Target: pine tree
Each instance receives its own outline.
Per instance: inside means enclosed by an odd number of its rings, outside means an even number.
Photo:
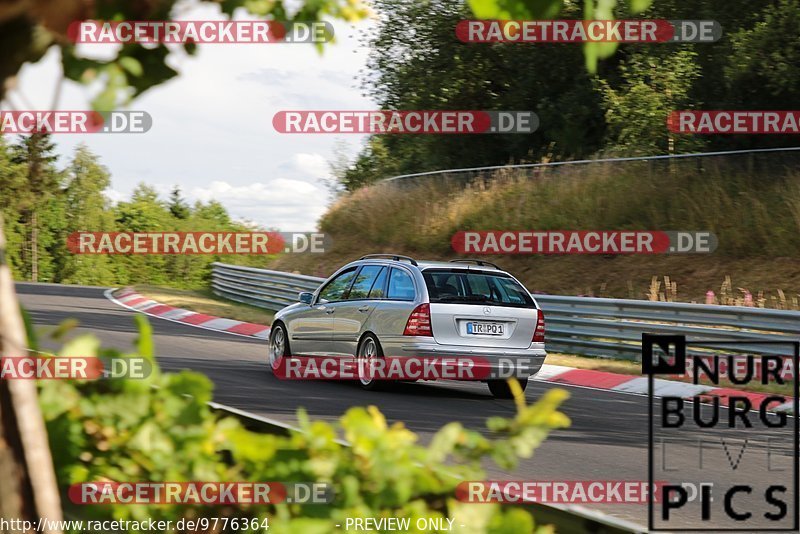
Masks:
[[[184,220],[188,219],[191,214],[190,207],[181,195],[180,187],[176,185],[173,189],[170,196],[169,210],[173,217],[177,219]]]
[[[32,281],[38,281],[40,248],[39,236],[40,226],[40,211],[60,190],[60,176],[54,165],[58,158],[55,152],[55,147],[49,133],[37,133],[19,138],[19,142],[13,146],[13,154],[12,161],[23,166],[24,186],[17,191],[18,206],[26,229],[26,244],[23,248],[23,262],[26,276]]]

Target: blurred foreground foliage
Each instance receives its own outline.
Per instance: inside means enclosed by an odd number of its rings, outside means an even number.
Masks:
[[[206,376],[195,372],[164,373],[157,369],[150,324],[142,315],[136,317],[139,333],[135,350],[128,354],[100,347],[97,339],[88,335],[76,336],[65,344],[58,356],[145,357],[155,370],[147,379],[122,379],[73,382],[50,380],[40,382],[40,398],[67,517],[90,519],[169,519],[213,517],[269,518],[270,527],[281,533],[332,533],[348,517],[411,517],[413,527],[417,518],[452,518],[472,533],[552,532],[550,527],[536,525],[530,514],[523,509],[491,504],[458,502],[453,495],[460,480],[484,480],[481,461],[489,459],[505,470],[513,470],[520,458],[529,458],[551,430],[569,426],[570,420],[558,410],[568,394],[562,390],[551,390],[533,405],[527,405],[518,390],[516,414],[511,418],[493,417],[487,421],[488,437],[454,422],[441,427],[426,447],[418,443],[418,437],[401,423],[389,424],[375,406],[350,408],[335,424],[311,420],[301,407],[298,411],[298,429],[287,436],[254,433],[244,428],[237,419],[215,415],[208,406],[213,386]],[[101,481],[129,482],[142,481],[206,481],[315,482],[333,485],[335,498],[331,505],[286,503],[244,507],[211,507],[184,505],[106,505],[78,506],[71,503],[65,491],[71,484]],[[61,337],[70,329],[68,324],[58,330]]]
[[[191,5],[174,0],[142,1],[113,0],[98,2],[78,0],[7,0],[0,4],[0,101],[9,87],[14,87],[16,74],[25,62],[38,62],[51,47],[59,47],[64,78],[88,85],[100,86],[93,96],[93,107],[98,110],[111,110],[126,103],[147,89],[165,82],[179,74],[168,64],[167,57],[173,53],[193,54],[198,47],[189,43],[177,46],[132,44],[119,47],[112,59],[98,60],[77,54],[75,45],[67,38],[69,25],[73,22],[83,20],[124,21],[169,20]],[[370,10],[362,0],[313,0],[285,2],[281,0],[197,0],[194,5],[216,5],[225,18],[247,15],[284,22],[299,21],[315,21],[330,18],[352,22],[366,17]]]

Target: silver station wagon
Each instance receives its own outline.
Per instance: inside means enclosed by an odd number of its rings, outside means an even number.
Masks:
[[[367,364],[387,357],[433,359],[470,358],[488,363],[489,372],[482,376],[495,398],[511,398],[512,389],[502,370],[515,365],[514,378],[524,391],[529,378],[538,372],[546,356],[544,344],[544,316],[528,290],[511,275],[493,264],[482,260],[422,261],[399,255],[371,254],[340,268],[313,293],[300,293],[298,301],[275,314],[269,341],[269,361],[273,370],[293,359],[336,358],[355,361],[359,370],[370,368]],[[365,389],[376,389],[383,383],[369,373],[357,372],[357,378]]]

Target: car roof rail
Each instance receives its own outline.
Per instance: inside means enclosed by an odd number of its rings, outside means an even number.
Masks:
[[[480,266],[490,266],[498,270],[502,270],[499,266],[491,262],[479,259],[454,259],[449,261],[452,263],[474,263]]]
[[[361,257],[359,260],[370,259],[377,259],[381,258],[385,259],[389,258],[395,261],[399,261],[404,260],[410,262],[414,266],[418,266],[417,261],[412,258],[408,256],[393,254],[369,254]]]

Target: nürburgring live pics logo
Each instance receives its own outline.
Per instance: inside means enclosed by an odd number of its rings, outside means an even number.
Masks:
[[[687,341],[684,335],[642,335],[642,366],[648,381],[649,429],[648,458],[648,526],[650,531],[714,531],[718,532],[797,531],[800,526],[798,480],[800,475],[798,453],[798,388],[797,375],[800,342],[757,339]],[[655,375],[686,375],[687,368],[693,384],[674,389],[674,383],[657,380]],[[746,384],[759,385],[762,391],[788,392],[791,383],[794,399],[780,393],[757,393],[741,390]],[[729,379],[730,386],[720,386],[720,380]],[[658,499],[653,495],[658,480]],[[752,354],[755,348],[762,354]]]

